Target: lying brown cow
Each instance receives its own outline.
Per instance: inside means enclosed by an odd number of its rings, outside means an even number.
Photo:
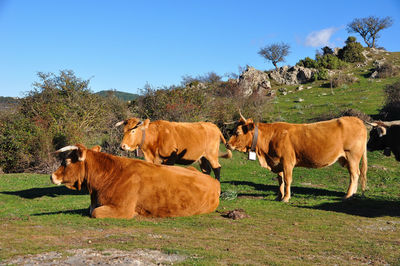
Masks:
[[[146,161],[152,162],[158,164],[167,164],[172,165],[176,163],[183,164],[189,164],[200,160],[200,166],[204,174],[210,174],[211,170],[210,165],[214,172],[216,179],[220,180],[220,171],[221,165],[219,164],[218,157],[232,158],[231,150],[226,154],[219,156],[219,152],[220,140],[225,144],[227,143],[219,129],[215,124],[208,122],[184,123],[172,122],[161,120],[152,122],[148,119],[142,121],[137,118],[132,118],[118,123],[117,122],[116,126],[124,125],[124,136],[121,145],[121,149],[131,151],[140,148],[143,152]]]
[[[213,212],[219,204],[220,186],[218,181],[196,170],[173,166],[156,165],[145,161],[120,157],[100,152],[98,148],[88,149],[81,144],[64,147],[56,152],[72,151],[57,170],[51,176],[51,181],[58,185],[63,184],[69,188],[80,190],[82,186],[86,186],[91,196],[91,204],[90,213],[93,218],[131,218],[137,215],[157,217],[168,217],[187,216]]]
[[[279,186],[279,194],[277,199],[288,202],[290,198],[290,186],[292,182],[292,169],[297,166],[309,168],[319,168],[331,165],[337,161],[343,166],[347,166],[350,176],[350,184],[345,199],[351,197],[357,190],[359,176],[361,175],[361,185],[364,192],[366,184],[367,160],[366,148],[367,138],[367,132],[363,123],[360,119],[353,117],[344,117],[327,121],[309,124],[271,123],[254,123],[252,119],[245,119],[242,115],[235,132],[228,142],[228,147],[244,152],[250,151],[252,146],[258,158],[260,165],[278,174]],[[362,157],[361,173],[360,174],[359,163]]]

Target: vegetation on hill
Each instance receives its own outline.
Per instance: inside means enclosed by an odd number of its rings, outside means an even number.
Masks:
[[[147,85],[142,91],[142,95],[129,102],[120,99],[116,91],[108,92],[104,97],[93,93],[88,89],[89,81],[80,79],[71,71],[61,71],[59,75],[39,73],[39,82],[34,83],[34,89],[24,98],[19,100],[15,112],[2,112],[0,119],[0,166],[5,172],[38,171],[45,171],[54,165],[55,160],[51,153],[61,146],[81,142],[89,146],[97,144],[102,145],[104,150],[116,154],[121,154],[118,147],[122,133],[113,127],[115,123],[130,116],[134,116],[153,120],[162,119],[174,121],[211,121],[218,125],[226,136],[234,125],[227,123],[238,119],[239,108],[245,116],[264,122],[282,121],[302,123],[332,118],[346,114],[356,115],[366,119],[370,116],[388,119],[392,117],[391,113],[398,113],[398,81],[400,53],[391,53],[381,50],[366,50],[367,59],[362,62],[346,62],[331,53],[330,49],[324,48],[322,54],[317,54],[316,60],[306,59],[302,61],[320,64],[321,71],[326,71],[327,77],[315,79],[312,83],[304,84],[305,89],[297,90],[298,85],[285,86],[272,81],[272,87],[267,94],[254,91],[249,95],[245,95],[241,86],[234,80],[222,81],[221,77],[212,72],[200,77],[184,77],[181,85],[162,88],[153,88]],[[330,64],[335,64],[339,68],[326,69]],[[354,39],[350,39],[343,50],[350,44],[354,44]],[[375,72],[375,78],[370,77]]]
[[[128,115],[127,105],[115,97],[105,98],[92,93],[88,88],[89,81],[77,78],[72,71],[61,71],[59,75],[51,73],[38,73],[39,81],[34,84],[34,88],[26,97],[21,99],[16,112],[4,115],[0,121],[0,167],[6,172],[17,172],[37,169],[44,171],[53,167],[55,159],[52,153],[57,149],[70,144],[82,142],[87,143],[97,143],[108,140],[114,124]]]
[[[111,97],[115,97],[123,101],[132,101],[138,98],[140,96],[137,94],[133,94],[131,93],[114,90],[105,90],[94,93],[100,96],[108,98]]]

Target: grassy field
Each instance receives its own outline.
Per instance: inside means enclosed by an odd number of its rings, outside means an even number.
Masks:
[[[399,163],[378,153],[369,153],[368,191],[348,201],[341,200],[348,185],[348,172],[336,164],[328,168],[315,170],[296,168],[294,172],[293,196],[289,204],[274,201],[277,190],[277,183],[273,174],[261,168],[257,162],[247,161],[243,154],[235,152],[232,160],[223,159],[222,192],[237,194],[235,199],[223,200],[215,213],[184,218],[116,220],[112,219],[96,220],[88,217],[89,196],[69,190],[65,187],[51,185],[48,175],[22,174],[0,175],[0,218],[1,222],[0,247],[0,259],[5,260],[17,255],[35,254],[52,251],[63,251],[71,249],[92,248],[105,252],[111,248],[130,251],[139,248],[155,249],[170,254],[179,254],[187,257],[183,264],[338,264],[400,264],[400,170]],[[227,219],[223,214],[233,209],[243,209],[250,217],[238,220]]]

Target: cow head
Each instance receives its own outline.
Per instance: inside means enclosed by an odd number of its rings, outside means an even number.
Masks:
[[[370,132],[370,136],[369,140],[367,144],[367,149],[370,151],[380,150],[384,150],[386,148],[385,139],[386,139],[387,127],[381,122],[373,122],[375,123],[370,123],[368,124],[372,126],[372,128]]]
[[[240,115],[240,119],[237,123],[237,125],[233,132],[233,133],[228,142],[227,147],[229,149],[233,150],[235,149],[242,152],[246,152],[251,148],[254,131],[255,125],[252,119],[245,119],[241,113]]]
[[[73,146],[67,146],[56,151],[55,153],[70,152],[62,162],[60,167],[54,172],[52,174],[50,178],[53,184],[59,185],[63,184],[68,188],[76,190],[80,190],[85,178],[85,164],[87,149],[83,144],[77,144]],[[102,148],[99,146],[95,146],[91,150],[99,152]]]
[[[123,139],[120,146],[121,149],[126,151],[130,151],[134,150],[138,148],[142,141],[143,135],[143,130],[147,129],[151,120],[147,119],[143,121],[137,118],[131,118],[120,122],[115,125],[116,126],[124,125],[124,134]]]

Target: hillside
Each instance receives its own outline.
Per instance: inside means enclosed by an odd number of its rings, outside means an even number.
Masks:
[[[140,96],[138,94],[134,94],[120,91],[112,90],[105,90],[94,93],[103,97],[108,97],[109,95],[113,95],[118,98],[125,101],[131,101],[136,99],[136,98]]]
[[[272,103],[273,107],[273,111],[262,118],[267,121],[278,120],[297,123],[303,123],[312,121],[328,119],[332,117],[337,116],[349,109],[354,109],[376,118],[385,101],[384,88],[388,85],[392,84],[399,80],[399,72],[395,77],[379,78],[372,78],[371,76],[375,71],[377,62],[386,62],[393,65],[395,68],[400,69],[400,52],[386,52],[370,53],[365,64],[354,64],[349,66],[345,69],[338,71],[332,75],[348,75],[355,78],[355,82],[344,84],[335,88],[331,87],[330,80],[320,80],[299,85],[284,85],[272,83],[272,89],[277,93]]]

